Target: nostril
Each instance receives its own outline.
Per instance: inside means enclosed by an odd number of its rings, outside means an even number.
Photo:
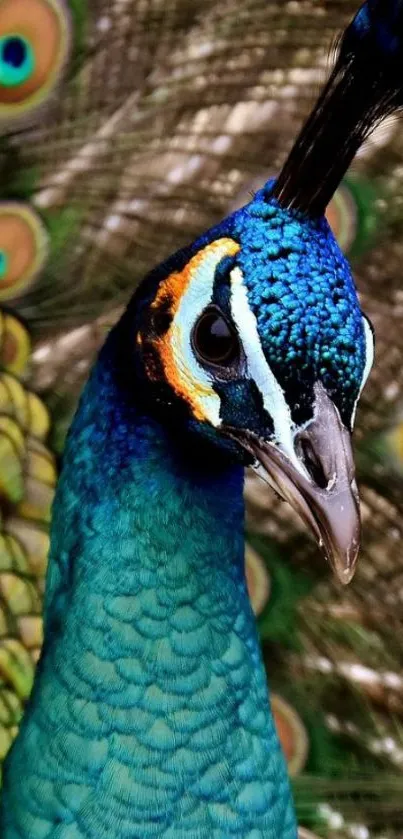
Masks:
[[[328,485],[328,479],[325,473],[322,465],[309,439],[301,437],[298,443],[300,451],[300,457],[306,469],[316,486],[320,488],[325,489]]]

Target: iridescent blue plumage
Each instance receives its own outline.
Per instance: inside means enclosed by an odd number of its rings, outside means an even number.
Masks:
[[[401,6],[371,1],[343,35],[337,66],[276,182],[269,183],[251,202],[154,270],[143,283],[105,345],[83,397],[70,434],[54,512],[46,600],[44,648],[27,714],[5,769],[0,815],[1,839],[289,839],[296,839],[297,831],[285,766],[269,709],[266,680],[244,575],[242,466],[259,463],[269,483],[302,514],[344,584],[352,578],[359,547],[359,514],[350,436],[357,401],[371,366],[374,346],[370,327],[362,316],[351,272],[323,216],[326,205],[364,136],[382,115],[400,104],[402,85],[395,80],[396,50],[380,48],[376,28],[401,34]]]
[[[251,203],[234,217],[234,239],[238,236],[241,244],[238,261],[246,281],[251,305],[256,317],[264,351],[271,367],[283,387],[297,423],[307,420],[311,415],[313,382],[321,379],[337,405],[344,420],[348,424],[363,376],[366,353],[362,315],[350,267],[342,253],[325,218],[309,221],[302,214],[283,209],[271,195],[272,184],[268,184]]]
[[[350,266],[342,252],[325,218],[309,219],[302,213],[282,208],[273,194],[274,180],[256,194],[251,202],[225,219],[186,248],[171,257],[150,276],[149,282],[153,291],[162,278],[174,270],[179,270],[202,248],[223,237],[230,237],[240,244],[239,253],[228,262],[223,260],[223,271],[239,266],[243,275],[251,307],[257,319],[259,334],[267,360],[283,387],[297,425],[312,416],[313,386],[318,379],[322,380],[335,402],[346,424],[350,425],[352,412],[361,386],[366,358],[366,351],[362,312]]]
[[[243,566],[243,475],[240,466],[216,466],[200,458],[184,461],[180,449],[159,424],[141,414],[116,372],[116,333],[109,341],[87,388],[70,436],[55,508],[46,603],[46,641],[33,696],[4,777],[3,809],[0,816],[2,839],[142,839],[153,836],[162,839],[297,839],[285,765],[269,711],[267,687],[252,610],[248,602]]]
[[[285,766],[269,710],[267,684],[244,576],[242,469],[207,447],[183,450],[183,440],[145,412],[143,386],[131,376],[131,350],[141,314],[166,276],[190,262],[193,255],[223,237],[230,237],[241,246],[237,256],[219,264],[223,282],[228,269],[238,266],[245,277],[251,308],[255,313],[264,351],[285,390],[293,386],[300,395],[300,409],[312,413],[310,384],[326,370],[330,391],[356,398],[364,361],[360,310],[349,269],[325,221],[306,223],[293,212],[283,211],[264,189],[253,201],[152,273],[109,338],[84,394],[69,439],[54,512],[45,615],[45,645],[32,699],[5,773],[2,813],[3,839],[143,839],[148,836],[163,839],[296,839],[296,828]],[[244,421],[250,423],[250,404],[241,391],[239,407],[232,389],[232,411],[243,410]],[[21,788],[18,784],[26,766],[32,767]]]

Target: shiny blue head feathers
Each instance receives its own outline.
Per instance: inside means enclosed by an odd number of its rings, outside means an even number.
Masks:
[[[346,425],[350,426],[355,404],[362,386],[367,354],[365,326],[349,264],[342,253],[325,218],[311,220],[299,213],[282,208],[272,194],[273,184],[268,184],[248,205],[234,216],[234,237],[240,242],[241,248],[236,258],[247,286],[249,303],[256,318],[263,349],[268,362],[285,393],[295,423],[299,425],[312,417],[313,389],[315,382],[320,380],[334,400]]]
[[[362,314],[351,271],[325,219],[325,210],[360,145],[381,119],[403,105],[403,0],[367,0],[341,36],[335,66],[308,120],[303,127],[277,179],[270,182],[246,205],[153,271],[134,300],[127,317],[138,369],[142,374],[142,389],[152,410],[183,435],[189,430],[213,441],[217,450],[229,451],[263,469],[269,482],[302,513],[320,540],[344,582],[351,578],[358,548],[358,509],[350,436],[354,423],[356,406],[373,362],[374,344],[370,323]]]

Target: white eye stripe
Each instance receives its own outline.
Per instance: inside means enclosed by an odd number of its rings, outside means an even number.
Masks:
[[[364,370],[361,384],[360,395],[366,383],[372,368],[374,360],[375,346],[373,331],[367,318],[363,315],[363,320],[366,348],[366,358]]]
[[[304,474],[303,469],[296,456],[293,443],[294,427],[290,411],[283,392],[264,355],[258,333],[256,318],[251,310],[241,270],[237,267],[231,271],[231,309],[232,317],[243,345],[247,361],[248,371],[262,395],[264,407],[273,420],[275,437],[276,441],[281,445],[296,468]]]
[[[213,295],[215,271],[221,260],[228,255],[229,247],[229,240],[219,240],[211,246],[207,246],[204,252],[204,257],[199,263],[195,260],[192,278],[181,298],[171,328],[171,345],[177,373],[184,392],[191,393],[201,415],[217,428],[220,424],[220,397],[213,391],[211,375],[204,369],[195,356],[191,342],[192,325],[211,302]]]
[[[373,331],[367,318],[363,315],[363,324],[365,339],[365,347],[366,357],[364,369],[359,392],[357,399],[355,403],[352,415],[352,426],[354,426],[358,403],[372,368],[374,360],[375,349],[375,345]]]

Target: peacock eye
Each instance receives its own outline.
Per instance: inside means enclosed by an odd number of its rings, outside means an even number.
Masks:
[[[240,346],[236,330],[217,307],[209,307],[201,315],[195,325],[192,335],[192,341],[195,352],[201,361],[210,364],[227,367],[232,365],[240,359]]]
[[[59,81],[66,63],[70,47],[70,15],[63,0],[0,0],[0,120],[7,122],[7,129],[13,120],[17,120],[41,106],[50,97]]]
[[[23,38],[17,35],[15,36],[11,35],[0,38],[0,83],[7,87],[11,87],[22,84],[30,78],[35,66],[35,60],[34,55],[29,43]]]

